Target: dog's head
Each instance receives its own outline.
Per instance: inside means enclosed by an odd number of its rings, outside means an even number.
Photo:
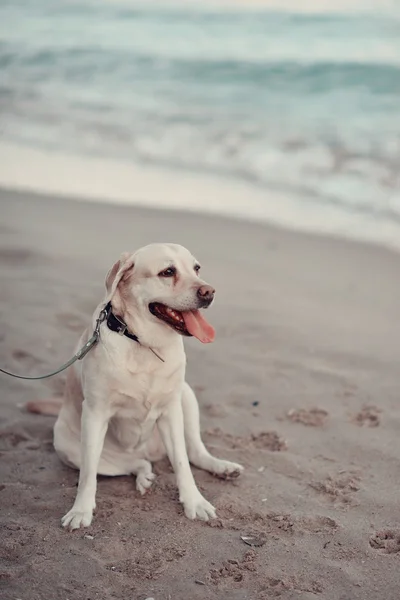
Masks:
[[[204,343],[212,342],[215,335],[214,330],[201,314],[200,309],[209,307],[214,298],[215,290],[199,277],[200,265],[187,249],[177,244],[151,244],[140,249],[132,254],[124,253],[106,276],[107,301],[111,301],[114,313],[122,317],[136,334],[136,330],[147,339],[162,336],[173,331],[183,335],[195,337]]]

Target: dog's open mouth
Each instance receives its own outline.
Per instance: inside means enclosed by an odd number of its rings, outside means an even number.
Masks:
[[[150,312],[182,335],[195,337],[203,343],[209,343],[213,341],[215,337],[215,333],[214,329],[203,317],[199,310],[187,311],[180,312],[160,303],[150,303],[149,308]]]

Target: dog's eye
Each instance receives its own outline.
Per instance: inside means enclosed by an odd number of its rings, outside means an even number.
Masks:
[[[201,267],[199,266],[201,265],[196,264],[194,267],[194,271],[197,273],[199,273]]]
[[[174,267],[170,267],[161,272],[157,275],[160,277],[173,277],[175,274],[176,276],[176,268]]]

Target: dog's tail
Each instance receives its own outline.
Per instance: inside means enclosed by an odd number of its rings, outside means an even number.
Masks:
[[[33,401],[26,403],[25,407],[28,412],[45,415],[58,416],[61,409],[62,403],[62,398],[58,399],[53,399]]]

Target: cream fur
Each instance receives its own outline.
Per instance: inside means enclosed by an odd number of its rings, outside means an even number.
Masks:
[[[197,289],[205,283],[194,270],[195,260],[188,250],[176,244],[151,244],[132,254],[125,253],[109,272],[106,279],[106,297],[94,312],[91,327],[86,330],[79,342],[79,347],[85,343],[93,330],[97,316],[105,303],[111,300],[114,312],[122,316],[131,331],[140,338],[140,345],[108,329],[105,323],[101,324],[101,340],[82,362],[77,363],[69,370],[64,400],[54,431],[54,444],[61,461],[80,470],[78,492],[73,506],[61,520],[64,527],[74,529],[90,526],[95,505],[97,473],[105,475],[136,474],[136,488],[144,495],[154,480],[151,463],[168,455],[176,476],[180,500],[187,518],[207,520],[215,516],[215,508],[199,493],[188,462],[222,477],[239,475],[243,466],[215,458],[206,449],[200,437],[199,412],[196,397],[185,380],[186,360],[182,336],[151,314],[148,308],[149,302],[160,302],[176,310],[193,310],[198,308]],[[171,264],[177,269],[177,278],[162,278],[157,275]],[[149,349],[156,351],[166,362],[161,362]]]

